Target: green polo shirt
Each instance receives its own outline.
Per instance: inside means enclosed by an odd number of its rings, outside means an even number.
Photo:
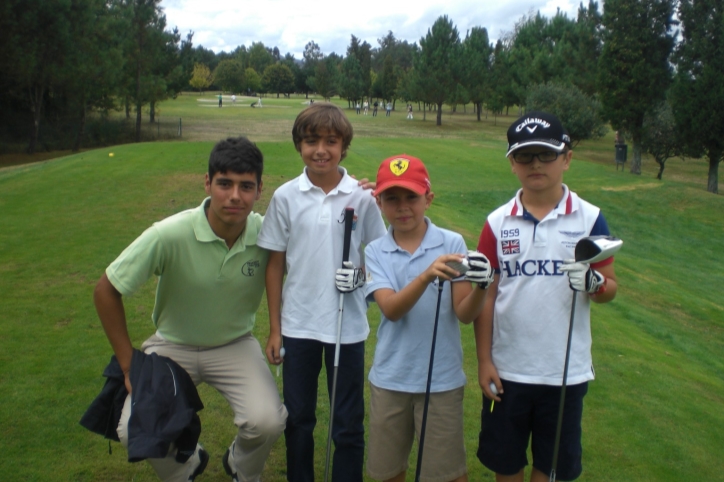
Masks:
[[[229,250],[224,240],[214,234],[205,215],[205,207],[209,201],[208,197],[199,207],[178,213],[152,225],[131,244],[121,254],[106,270],[107,278],[123,296],[130,296],[153,275],[159,276],[152,319],[159,335],[171,342],[187,345],[204,346],[217,346],[225,344],[251,331],[265,287],[265,273],[269,252],[255,244],[264,216],[251,212],[244,233]]]

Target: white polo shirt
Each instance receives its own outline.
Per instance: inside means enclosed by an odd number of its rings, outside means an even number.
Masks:
[[[523,383],[553,385],[560,385],[563,372],[573,292],[569,287],[568,278],[560,269],[564,260],[574,258],[574,247],[582,237],[610,234],[605,219],[598,208],[580,198],[563,184],[564,191],[561,201],[543,220],[537,221],[525,210],[521,201],[522,188],[513,199],[490,214],[481,233],[478,250],[486,255],[500,277],[494,313],[492,357],[500,378]],[[594,378],[591,353],[590,300],[586,293],[578,293],[574,322],[567,383],[577,384]],[[612,263],[613,257],[593,265],[600,266]]]
[[[335,272],[342,266],[345,207],[354,207],[355,214],[350,249],[350,260],[358,267],[363,264],[362,246],[384,235],[386,230],[374,198],[368,190],[364,190],[340,167],[343,177],[337,186],[327,194],[320,188],[312,184],[305,171],[298,177],[282,185],[275,191],[267,211],[258,240],[258,245],[270,250],[286,252],[286,279],[282,293],[282,335],[294,338],[312,339],[328,343],[336,343],[339,294],[335,285]],[[341,338],[341,342],[347,344],[364,341],[369,333],[364,290],[359,289],[345,295]]]

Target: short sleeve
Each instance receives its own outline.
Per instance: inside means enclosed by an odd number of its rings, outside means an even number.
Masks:
[[[164,267],[163,245],[161,237],[156,227],[151,226],[123,251],[106,269],[106,275],[115,288],[124,296],[130,296],[148,280],[153,275],[159,276],[163,273]]]
[[[497,250],[497,239],[488,221],[487,220],[481,233],[477,250],[486,256],[490,262],[492,267],[498,272],[500,268]]]
[[[287,250],[289,239],[289,224],[288,213],[284,206],[284,201],[280,197],[275,194],[271,200],[263,220],[262,227],[257,240],[257,245],[268,250],[284,252]]]

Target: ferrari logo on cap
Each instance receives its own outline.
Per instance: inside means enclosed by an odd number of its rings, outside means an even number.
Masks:
[[[393,174],[397,176],[401,176],[408,169],[409,165],[409,160],[402,158],[393,159],[390,163],[390,169]]]

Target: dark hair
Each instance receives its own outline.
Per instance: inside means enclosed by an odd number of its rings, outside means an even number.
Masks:
[[[229,138],[219,141],[213,148],[209,156],[208,171],[210,181],[216,173],[226,173],[230,171],[238,174],[251,173],[256,174],[258,184],[261,184],[261,180],[263,171],[263,155],[257,146],[246,137],[241,136],[234,138]]]
[[[342,137],[342,152],[341,159],[344,159],[353,137],[353,129],[351,124],[341,109],[335,105],[327,102],[315,102],[300,113],[295,120],[292,131],[292,136],[295,147],[299,152],[301,143],[306,136],[315,136],[322,130],[327,130],[335,133]]]

